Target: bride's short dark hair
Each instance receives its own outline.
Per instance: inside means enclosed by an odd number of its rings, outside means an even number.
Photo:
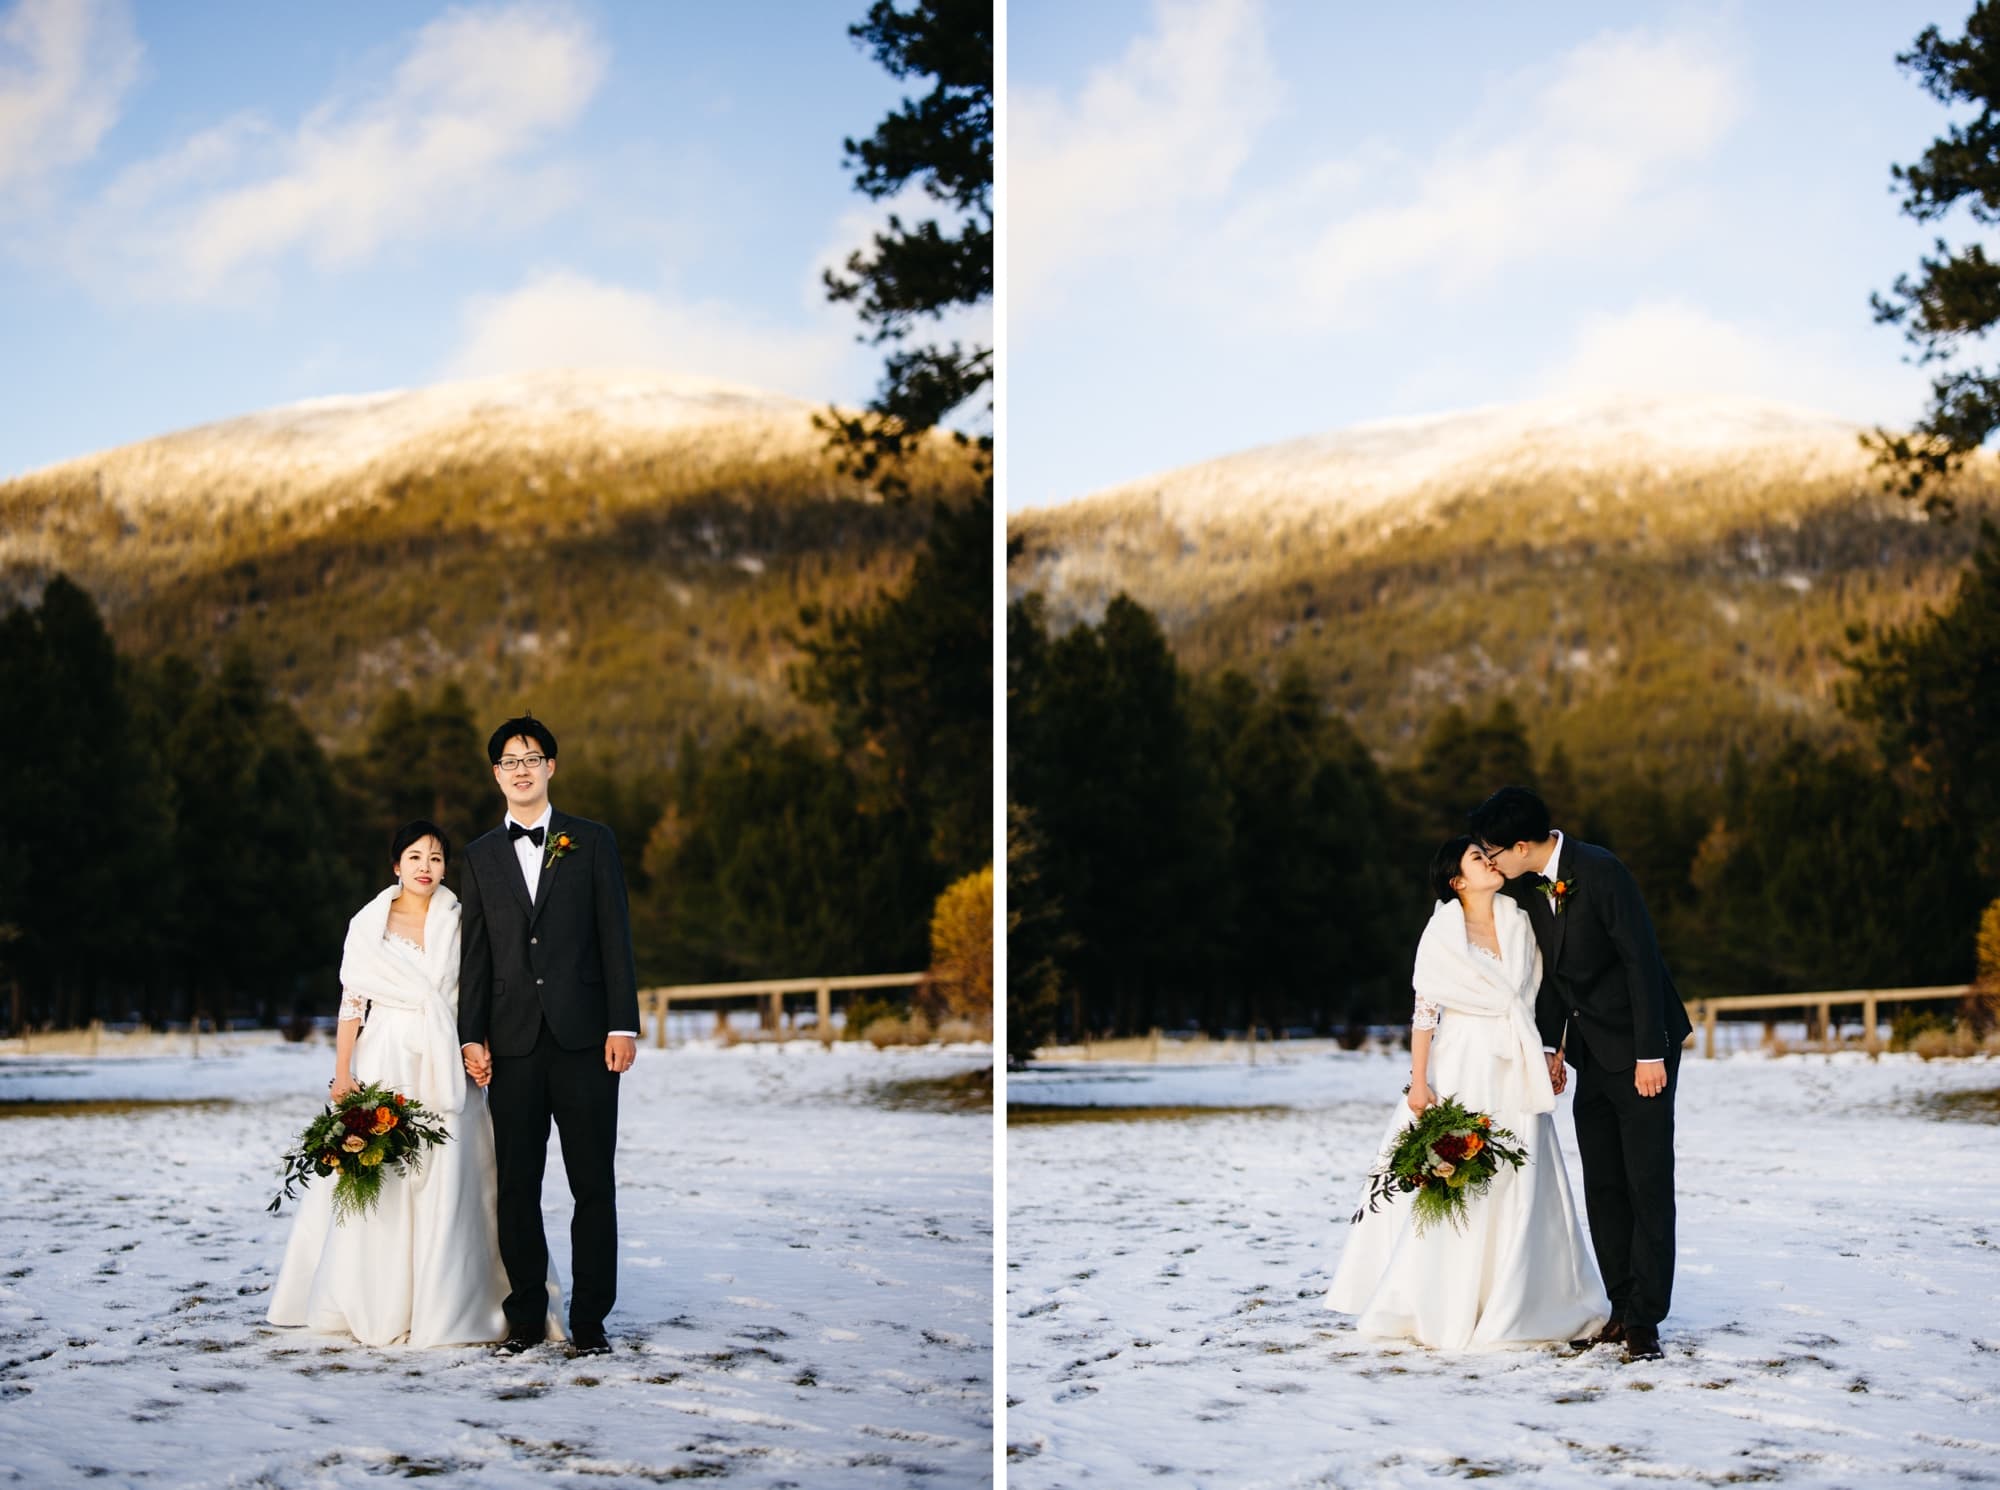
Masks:
[[[1458,835],[1441,846],[1434,856],[1430,867],[1429,882],[1439,904],[1455,899],[1457,893],[1450,882],[1462,874],[1462,860],[1468,850],[1478,846],[1477,840],[1469,835]]]
[[[1548,807],[1536,793],[1521,786],[1507,786],[1496,791],[1469,815],[1469,826],[1473,835],[1482,842],[1497,849],[1507,849],[1520,842],[1540,843],[1551,836],[1552,827]]]
[[[444,830],[428,820],[413,820],[397,830],[392,839],[391,864],[399,863],[402,855],[409,847],[426,837],[436,838],[448,869],[451,861],[451,842]]]

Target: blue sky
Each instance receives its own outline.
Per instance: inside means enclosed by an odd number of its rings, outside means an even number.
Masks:
[[[127,0],[0,0],[0,477],[200,422],[309,398],[556,365],[655,366],[825,400],[860,401],[874,388],[880,355],[855,343],[852,310],[823,303],[817,271],[861,243],[882,212],[850,189],[841,140],[867,134],[901,90],[845,33],[866,0],[758,0],[758,4],[534,3],[131,3]]]
[[[1900,3],[1375,6],[1308,0],[1013,0],[1008,9],[1006,440],[1009,506],[1048,503],[1232,451],[1385,417],[1565,395],[1710,393],[1771,398],[1868,422],[1909,420],[1921,407],[1928,376],[1903,364],[1898,333],[1872,324],[1867,297],[1912,267],[1935,233],[1898,215],[1887,169],[1915,158],[1949,118],[1893,62],[1927,23],[1957,35],[1970,8]]]

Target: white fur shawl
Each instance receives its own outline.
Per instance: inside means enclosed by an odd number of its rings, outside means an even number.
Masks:
[[[1424,1001],[1462,1015],[1505,1020],[1519,1051],[1515,1100],[1523,1111],[1539,1113],[1553,1110],[1555,1102],[1545,1056],[1533,1016],[1533,1005],[1541,980],[1541,957],[1527,913],[1506,896],[1494,897],[1495,920],[1504,966],[1474,951],[1468,942],[1463,906],[1456,897],[1438,905],[1420,941],[1415,963],[1414,990]]]
[[[422,969],[384,944],[390,906],[402,891],[393,883],[360,909],[349,922],[339,977],[343,988],[384,1006],[420,1013],[423,1023],[422,1071],[415,1096],[441,1115],[455,1115],[464,1104],[466,1080],[458,1042],[457,1019],[461,906],[452,890],[439,884],[426,913]]]

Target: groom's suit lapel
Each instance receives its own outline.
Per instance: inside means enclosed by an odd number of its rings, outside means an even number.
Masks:
[[[524,917],[531,917],[533,910],[524,875],[510,837],[503,827],[491,834],[492,848],[489,856],[494,872],[509,888]]]
[[[1546,893],[1538,889],[1537,894],[1541,896],[1550,913],[1552,924],[1549,942],[1548,964],[1551,971],[1557,966],[1568,922],[1575,910],[1574,904],[1566,904],[1560,913],[1556,912]],[[1553,867],[1557,869],[1560,877],[1570,880],[1573,886],[1572,895],[1581,858],[1576,841],[1565,836],[1559,861]]]
[[[566,831],[570,820],[561,812],[553,812],[548,826],[542,851],[543,861],[536,893],[529,915],[529,923],[532,928],[551,898],[555,877],[564,860],[559,857],[551,860],[550,853],[559,834]]]
[[[1574,912],[1574,906],[1566,906],[1560,914],[1552,913],[1552,926],[1550,938],[1550,962],[1552,967],[1559,965],[1568,919]]]

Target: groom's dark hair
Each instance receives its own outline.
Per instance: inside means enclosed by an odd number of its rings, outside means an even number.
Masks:
[[[1429,872],[1429,884],[1439,903],[1449,902],[1456,898],[1457,892],[1450,882],[1461,875],[1464,855],[1470,849],[1478,846],[1475,839],[1468,835],[1460,835],[1443,844],[1433,856]]]
[[[535,741],[544,756],[553,759],[557,754],[557,741],[553,733],[545,724],[531,716],[521,716],[504,721],[490,737],[488,747],[489,761],[496,766],[501,760],[507,741],[517,737]]]
[[[1540,842],[1550,837],[1552,828],[1548,807],[1538,795],[1524,787],[1506,786],[1495,792],[1468,815],[1471,833],[1485,844],[1504,850],[1520,842]]]

